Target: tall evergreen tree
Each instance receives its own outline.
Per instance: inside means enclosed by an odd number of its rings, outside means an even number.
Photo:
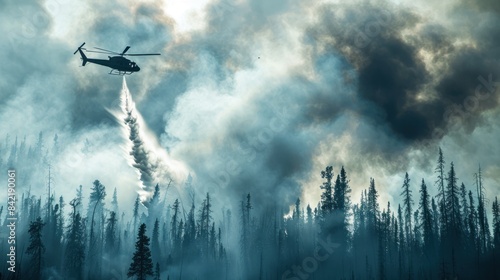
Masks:
[[[66,274],[68,279],[83,279],[83,270],[85,263],[85,225],[82,220],[79,212],[75,214],[76,210],[73,210],[73,218],[70,225],[67,235],[67,240],[65,258],[64,266],[66,270]],[[70,203],[70,205],[76,205],[76,203]]]
[[[479,171],[475,174],[477,191],[478,203],[477,216],[479,228],[479,232],[478,232],[481,252],[486,252],[489,245],[490,234],[489,229],[485,206],[485,202],[484,187],[482,178],[482,174],[481,167],[479,167]]]
[[[154,280],[158,280],[162,279],[159,277],[161,277],[160,272],[160,266],[158,262],[156,264],[154,276]]]
[[[496,198],[495,196],[495,201],[494,201],[492,206],[493,220],[493,240],[495,251],[498,253],[496,254],[500,253],[500,207],[497,196]]]
[[[433,229],[436,240],[437,239],[439,238],[439,215],[440,217],[438,207],[433,197],[431,200],[432,213],[433,221]]]
[[[322,215],[323,217],[327,216],[332,212],[334,207],[333,196],[332,180],[333,176],[333,167],[331,166],[327,166],[325,170],[326,171],[321,171],[321,177],[326,180],[322,185],[320,188],[324,191],[321,195],[321,205]]]
[[[459,189],[457,183],[457,179],[453,162],[451,162],[450,170],[448,174],[447,180],[446,193],[446,200],[445,209],[448,217],[446,226],[448,231],[448,237],[452,239],[449,240],[455,245],[460,244],[461,240],[462,230],[461,217],[459,199]]]
[[[64,231],[64,220],[65,222],[64,215],[64,211],[65,204],[63,196],[60,196],[59,201],[59,212],[57,222],[56,231],[55,236],[56,234],[56,240],[59,245],[62,240]]]
[[[161,255],[159,237],[159,221],[160,220],[156,219],[154,224],[152,236],[151,240],[152,244],[152,248],[151,250],[153,259],[157,261],[157,262],[161,260]]]
[[[446,201],[445,184],[445,162],[442,150],[443,149],[439,148],[439,154],[437,164],[435,171],[437,174],[437,179],[436,184],[438,187],[438,193],[437,195],[440,212],[440,224],[441,236],[443,237],[445,236],[447,221],[447,212],[445,211],[446,207],[445,205]]]
[[[370,180],[370,185],[368,190],[367,203],[367,220],[369,229],[373,230],[372,234],[375,230],[377,225],[378,219],[380,213],[378,201],[378,192],[376,189],[375,185],[375,181],[372,177]]]
[[[343,205],[344,201],[343,200],[342,188],[340,180],[340,174],[337,175],[337,176],[334,184],[332,196],[333,196],[332,201],[332,206],[333,210],[335,210],[340,209]]]
[[[187,218],[184,228],[183,245],[185,246],[187,250],[193,250],[192,246],[195,242],[196,235],[197,229],[196,230],[195,211],[195,206],[193,202]],[[180,238],[179,240],[179,246],[180,244]],[[173,225],[173,220],[172,223]]]
[[[118,204],[117,192],[117,188],[115,187],[113,192],[111,204],[112,208],[112,211],[116,212],[114,213],[119,213]]]
[[[308,225],[312,225],[313,223],[313,215],[314,215],[311,208],[309,204],[308,204],[306,208],[306,218],[307,216],[306,220]]]
[[[173,215],[171,221],[171,236],[173,244],[174,249],[175,248],[179,245],[180,245],[180,240],[177,240],[177,235],[178,237],[177,231],[178,233],[179,210],[180,204],[178,200],[179,199],[176,199],[172,207],[173,211]]]
[[[132,263],[131,263],[128,271],[127,276],[130,277],[136,276],[138,280],[146,280],[147,276],[153,276],[153,265],[151,257],[151,252],[149,246],[150,239],[146,234],[146,226],[143,222],[139,228],[137,240],[135,246],[135,251],[132,258]]]
[[[42,231],[44,224],[39,216],[37,220],[30,223],[28,232],[30,236],[30,239],[28,247],[26,251],[27,254],[32,256],[31,263],[32,275],[32,279],[41,279],[42,263],[42,256],[45,251],[45,247],[42,241]]]
[[[413,238],[412,237],[412,230],[413,230],[412,226],[413,204],[412,192],[410,188],[410,181],[408,173],[406,173],[402,188],[403,190],[401,194],[403,198],[403,202],[405,217],[405,227],[406,239],[408,243],[409,247],[412,242]]]
[[[251,243],[250,244],[251,238],[251,217],[250,213],[253,208],[251,201],[251,196],[249,192],[246,196],[246,200],[240,202],[241,212],[241,234],[240,241],[241,251],[243,263],[248,264],[249,262],[249,258]]]
[[[469,191],[468,198],[469,196],[469,212],[468,221],[469,243],[469,248],[473,251],[477,250],[479,247],[478,225],[477,217],[477,213],[474,205],[474,201],[472,191]]]
[[[89,262],[90,262],[88,272],[90,278],[101,278],[101,260],[97,257],[102,255],[103,245],[103,240],[101,237],[104,233],[104,226],[105,222],[104,213],[104,201],[106,194],[105,186],[101,184],[99,180],[95,180],[91,189],[87,218],[90,218],[90,228],[88,252]]]
[[[424,180],[423,178],[420,190],[420,195],[421,193],[420,199],[419,208],[421,215],[421,225],[423,232],[423,237],[424,251],[428,254],[432,253],[432,250],[434,246],[433,218],[432,213],[430,197]]]
[[[301,209],[301,203],[300,198],[297,198],[296,202],[295,203],[295,208],[292,215],[293,219],[300,221],[301,220],[303,215],[302,216]]]
[[[209,243],[208,250],[208,256],[212,258],[212,259],[216,259],[217,247],[217,239],[215,227],[215,223],[213,221],[210,231],[209,236],[209,240],[208,245]]]
[[[114,211],[110,211],[110,216],[107,221],[105,236],[105,246],[106,252],[111,254],[116,253],[116,246],[117,234],[116,236],[117,228],[117,221],[116,214]]]
[[[345,249],[347,249],[347,245],[349,238],[350,207],[351,209],[350,194],[351,190],[349,185],[349,181],[347,178],[347,174],[343,166],[341,167],[340,173],[337,177],[335,184],[333,198],[333,202],[334,212],[340,222],[340,226],[338,229],[338,237]]]
[[[97,224],[101,223],[100,219],[102,212],[103,214],[104,206],[103,200],[104,201],[106,195],[105,186],[101,184],[99,180],[95,180],[92,187],[90,197],[89,208],[87,217],[91,217],[90,234],[90,240],[92,243],[95,234],[94,230]],[[94,220],[97,218],[97,222]]]
[[[202,204],[200,211],[199,226],[200,224],[200,237],[203,241],[205,246],[205,249],[208,249],[209,235],[210,227],[212,219],[212,211],[213,213],[211,199],[209,193],[207,193],[205,198]],[[205,251],[208,252],[208,250]]]
[[[406,243],[403,224],[404,224],[403,212],[400,204],[398,204],[398,215],[397,213],[399,228],[398,227],[399,236],[398,241],[399,239],[398,264],[398,276],[401,280],[402,279],[405,268],[405,257],[404,259],[406,248]]]
[[[465,186],[463,182],[460,187],[460,191],[461,207],[462,207],[461,212],[462,221],[461,221],[464,233],[464,237],[467,238],[469,237],[468,227],[467,227],[469,212],[468,200],[467,195],[467,191]]]
[[[340,176],[340,181],[341,189],[340,187],[341,192],[341,196],[337,197],[338,205],[337,203],[338,208],[343,210],[345,218],[348,219],[348,213],[350,209],[351,205],[351,201],[350,197],[351,189],[349,185],[349,181],[347,177],[347,173],[344,168],[344,166],[341,167]]]

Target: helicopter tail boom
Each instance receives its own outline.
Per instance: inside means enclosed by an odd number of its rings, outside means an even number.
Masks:
[[[81,48],[85,45],[85,41],[74,53],[75,55],[78,51],[80,53],[82,61],[82,66],[85,66],[88,60],[86,55],[84,53]]]
[[[82,62],[82,66],[85,66],[88,60],[86,56],[80,48],[79,51],[81,55]]]

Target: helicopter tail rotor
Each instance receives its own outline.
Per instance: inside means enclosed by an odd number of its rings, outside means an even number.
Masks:
[[[85,41],[74,53],[75,54],[85,45]]]
[[[82,47],[85,45],[85,41],[74,53],[75,55],[78,51],[80,53],[82,61],[82,66],[85,66],[88,60],[87,57],[82,50]]]

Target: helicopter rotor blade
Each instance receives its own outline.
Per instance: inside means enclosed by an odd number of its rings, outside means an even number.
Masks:
[[[120,55],[124,56],[123,55],[130,49],[130,46],[127,46]]]
[[[149,56],[158,55],[162,55],[159,53],[150,53],[148,54],[123,54],[126,56]]]
[[[86,52],[96,53],[109,54],[113,54],[115,53],[101,51],[97,51],[84,49]]]
[[[99,50],[108,52],[109,53],[116,54],[120,55],[121,54],[113,51],[112,51],[97,47],[94,47],[94,48]]]

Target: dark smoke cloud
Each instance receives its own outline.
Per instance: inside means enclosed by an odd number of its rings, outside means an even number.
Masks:
[[[476,94],[475,90],[480,83],[477,77],[499,76],[498,68],[495,64],[493,54],[498,53],[498,46],[491,41],[498,40],[496,35],[500,30],[497,16],[486,19],[487,24],[477,29],[478,47],[460,46],[454,48],[450,42],[459,38],[450,38],[452,32],[438,24],[425,22],[422,17],[411,11],[388,4],[385,6],[364,4],[326,5],[323,10],[320,22],[309,30],[308,35],[312,44],[321,46],[331,52],[340,52],[358,71],[358,96],[374,104],[380,112],[377,116],[382,123],[387,123],[393,132],[404,141],[412,142],[426,140],[439,140],[452,123],[452,119],[462,111],[467,111],[467,103],[478,101],[473,111],[463,113],[468,115],[459,121],[474,128],[482,112],[498,107],[496,95],[486,100],[471,100]],[[438,73],[430,72],[423,59],[421,51],[431,52],[433,57],[432,63],[444,65]],[[482,34],[486,29],[488,36]]]

